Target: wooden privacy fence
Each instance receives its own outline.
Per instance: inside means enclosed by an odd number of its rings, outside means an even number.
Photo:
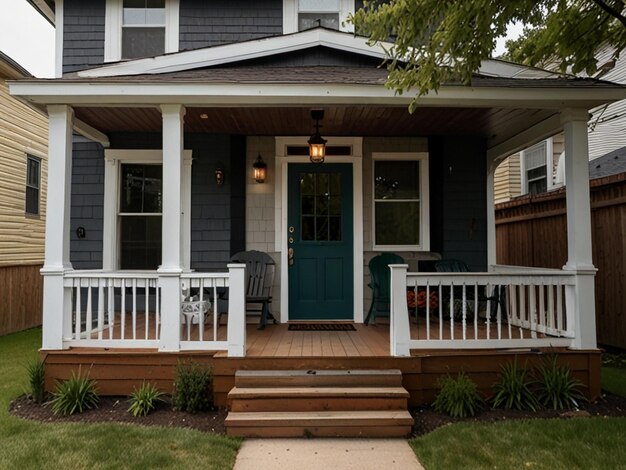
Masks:
[[[599,344],[626,349],[626,173],[591,180],[592,231],[593,243],[593,261],[598,271],[595,279],[597,334]],[[556,191],[534,196],[525,196],[496,206],[497,264],[553,268],[561,268],[567,260],[566,209],[565,192],[563,188]]]
[[[0,266],[0,336],[40,325],[42,321],[42,301],[43,283],[40,273],[41,265],[18,265],[16,266]]]

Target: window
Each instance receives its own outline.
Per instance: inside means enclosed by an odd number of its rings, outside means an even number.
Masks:
[[[374,154],[373,167],[373,239],[374,249],[388,249],[429,250],[428,219],[428,177],[427,154]]]
[[[161,55],[165,52],[165,0],[123,0],[122,43],[121,59],[128,59]]]
[[[306,30],[320,26],[332,29],[346,31],[352,31],[352,25],[345,22],[349,15],[354,13],[355,1],[345,0],[283,0],[283,30],[285,34]]]
[[[121,269],[155,269],[161,264],[162,219],[161,215],[162,207],[162,165],[147,165],[121,164],[120,204],[119,213],[120,265]]]
[[[28,154],[27,159],[26,184],[25,199],[25,213],[31,215],[39,215],[40,211],[39,205],[40,205],[41,160]]]
[[[543,193],[552,188],[552,139],[547,139],[525,150],[521,154],[521,165],[523,192],[527,194],[538,194]]]
[[[156,56],[166,53],[178,51],[179,35],[179,0],[106,0],[105,55],[105,62]]]

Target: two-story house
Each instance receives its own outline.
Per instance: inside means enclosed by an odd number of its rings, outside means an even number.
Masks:
[[[487,60],[469,87],[451,83],[420,99],[414,114],[407,111],[412,97],[386,89],[385,44],[372,45],[352,32],[348,18],[360,1],[240,0],[203,2],[199,0],[57,0],[44,3],[54,10],[57,33],[57,79],[12,82],[11,93],[48,108],[50,119],[50,200],[46,236],[43,349],[50,367],[49,379],[66,375],[74,364],[89,362],[111,370],[99,385],[104,393],[120,393],[142,379],[153,379],[163,388],[171,387],[172,359],[194,350],[194,358],[214,364],[217,402],[224,404],[238,369],[402,369],[412,404],[432,398],[437,375],[472,363],[474,371],[492,371],[521,350],[559,347],[594,395],[598,389],[589,216],[586,125],[588,109],[624,97],[622,86],[590,79],[571,79],[499,60]],[[548,270],[495,266],[493,175],[498,160],[563,129],[565,134],[565,171],[575,190],[568,194],[569,259],[565,269]],[[270,253],[277,267],[271,309],[279,323],[259,332],[245,322],[245,287],[254,282],[241,264],[228,264],[232,255],[246,249]],[[371,299],[367,266],[371,258],[384,251],[399,254],[405,262],[390,267],[389,325],[363,326]],[[460,259],[474,272],[440,273],[418,271],[421,264],[441,259]],[[406,289],[438,293],[438,302],[409,317]],[[181,315],[181,289],[212,305],[194,317]],[[480,292],[491,292],[496,285],[502,294],[481,310]],[[302,322],[319,324],[323,331],[292,331],[287,328]],[[138,365],[136,348],[150,367],[117,368],[111,364]],[[351,325],[352,331],[326,331],[337,323]]]

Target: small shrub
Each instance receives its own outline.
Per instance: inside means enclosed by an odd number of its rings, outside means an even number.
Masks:
[[[147,415],[156,408],[156,406],[159,402],[163,402],[163,396],[164,394],[153,385],[145,382],[139,388],[135,388],[130,396],[130,406],[128,410],[134,417],[142,417]]]
[[[530,378],[526,367],[522,368],[517,366],[517,356],[514,361],[501,366],[500,381],[494,385],[494,390],[495,394],[492,399],[493,408],[503,408],[536,411],[539,407],[538,402],[533,392],[532,388],[533,382]]]
[[[52,405],[52,411],[56,414],[71,415],[77,412],[81,413],[87,409],[96,408],[99,400],[97,393],[96,382],[86,375],[82,377],[80,369],[77,375],[73,370],[71,378],[62,382],[57,382],[56,390],[53,394]]]
[[[40,404],[44,402],[45,396],[45,389],[44,385],[45,377],[45,369],[43,361],[39,358],[37,358],[26,365],[26,369],[28,377],[30,393],[34,402]]]
[[[583,386],[581,382],[571,376],[570,368],[557,365],[557,356],[554,354],[549,354],[544,360],[542,365],[538,367],[537,376],[537,397],[539,402],[547,408],[551,408],[555,410],[578,408],[579,404],[587,400],[579,389]]]
[[[436,411],[446,413],[453,417],[463,417],[474,416],[483,405],[483,400],[477,390],[476,384],[461,371],[455,378],[448,376],[439,379],[438,383],[440,388],[439,392],[433,406]]]
[[[176,370],[176,375],[174,385],[173,405],[174,409],[193,413],[211,408],[213,404],[213,375],[210,367],[203,367],[195,363],[192,362],[188,363],[178,363]]]

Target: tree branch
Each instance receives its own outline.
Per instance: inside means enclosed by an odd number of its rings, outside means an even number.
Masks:
[[[598,6],[607,13],[612,16],[619,20],[623,25],[626,29],[626,18],[621,13],[621,12],[615,9],[609,5],[603,0],[591,0]]]

